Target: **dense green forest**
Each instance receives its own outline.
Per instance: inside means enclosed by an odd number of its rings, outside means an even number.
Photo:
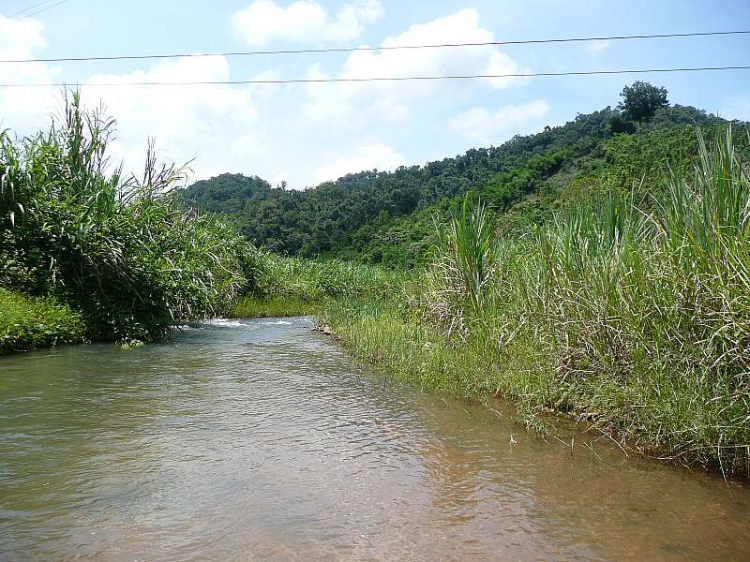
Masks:
[[[338,258],[399,268],[424,264],[428,250],[435,243],[434,219],[444,223],[459,206],[466,192],[483,199],[500,230],[523,230],[527,225],[546,221],[553,209],[612,188],[637,191],[641,183],[652,192],[663,185],[669,165],[691,167],[691,156],[697,155],[696,124],[706,130],[725,124],[724,120],[694,108],[667,104],[666,91],[641,82],[624,89],[620,106],[582,115],[562,126],[548,127],[538,134],[516,137],[498,147],[470,149],[463,155],[419,166],[403,167],[392,172],[362,171],[300,192],[273,186],[261,178],[229,173],[193,184],[181,194],[196,209],[229,216],[248,239],[273,252],[304,257]],[[643,102],[652,104],[649,112],[642,109]]]

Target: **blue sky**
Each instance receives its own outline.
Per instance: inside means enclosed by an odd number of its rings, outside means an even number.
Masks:
[[[696,106],[732,119],[750,119],[750,71],[639,76],[562,77],[468,82],[142,88],[83,88],[84,99],[90,106],[103,102],[120,124],[114,153],[130,169],[139,169],[148,137],[155,137],[162,157],[179,163],[193,159],[194,179],[225,172],[240,172],[301,188],[347,173],[371,168],[386,169],[452,156],[475,146],[497,145],[516,134],[527,134],[617,102],[622,86],[640,78],[668,87],[671,102]],[[676,0],[614,2],[593,0],[459,1],[325,0],[272,0],[207,2],[203,0],[104,2],[97,0],[71,0],[29,19],[3,17],[35,4],[37,0],[0,0],[0,59],[322,47],[367,46],[729,30],[750,27],[750,3],[745,0],[716,1]],[[520,46],[364,53],[51,64],[0,65],[0,83],[171,81],[273,78],[397,76],[478,73],[552,72],[606,69],[750,64],[750,36],[738,36],[583,44]],[[61,95],[55,88],[0,89],[0,124],[24,135],[46,124]]]

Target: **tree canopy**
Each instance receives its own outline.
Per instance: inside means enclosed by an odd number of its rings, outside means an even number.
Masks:
[[[636,81],[632,86],[625,86],[621,94],[622,100],[619,107],[627,118],[633,121],[643,122],[648,121],[655,115],[658,110],[669,106],[667,89],[660,87],[656,87],[647,82],[640,81]]]

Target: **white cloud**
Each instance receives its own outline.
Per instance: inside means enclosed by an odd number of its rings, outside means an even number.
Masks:
[[[232,15],[230,24],[235,33],[248,44],[254,46],[264,46],[276,41],[301,42],[340,42],[353,40],[360,36],[366,26],[383,16],[384,10],[380,0],[357,0],[343,6],[333,19],[324,7],[314,0],[299,0],[284,8],[272,0],[257,0],[248,6]]]
[[[441,48],[370,51],[358,51],[351,54],[337,73],[328,73],[318,63],[309,68],[309,76],[317,78],[337,77],[351,79],[378,77],[409,77],[476,74],[491,75],[520,74],[530,71],[494,45],[447,49]],[[309,100],[303,114],[310,119],[349,118],[353,115],[362,117],[364,107],[374,117],[395,122],[403,120],[411,114],[410,106],[429,95],[438,87],[447,88],[448,84],[437,85],[431,81],[387,82],[319,84],[308,85]],[[480,43],[493,41],[494,37],[492,31],[480,27],[478,10],[464,9],[456,13],[421,24],[413,25],[400,35],[388,38],[382,43],[383,47],[430,45],[445,43]],[[496,90],[525,83],[528,78],[490,79],[484,82]]]
[[[197,180],[228,171],[254,173],[269,177],[278,174],[284,163],[273,159],[273,144],[259,124],[256,101],[269,99],[270,87],[234,87],[218,85],[146,87],[141,86],[97,87],[95,83],[220,81],[230,79],[230,65],[223,56],[162,61],[144,69],[124,74],[99,74],[90,77],[82,90],[83,103],[89,107],[104,105],[107,115],[117,119],[116,137],[111,144],[113,165],[123,160],[127,172],[141,173],[149,138],[155,138],[160,160],[182,164],[195,157],[192,166]],[[0,129],[7,128],[21,137],[47,127],[51,115],[59,110],[62,96],[59,88],[0,88]],[[37,59],[46,44],[41,23],[31,19],[11,20],[0,16],[0,59]],[[57,68],[41,63],[0,65],[0,83],[49,83],[62,81]],[[277,71],[270,69],[261,73],[257,78],[274,78]],[[277,143],[284,142],[275,131],[270,131]]]
[[[610,47],[612,41],[604,40],[596,40],[588,44],[586,48],[589,54],[595,57]]]
[[[59,100],[59,94],[52,88],[0,88],[0,128],[10,127],[20,134],[28,134],[56,107]],[[43,35],[44,26],[41,22],[31,19],[13,20],[0,15],[0,59],[19,60],[38,58],[38,52],[47,45]],[[15,84],[31,83],[46,84],[52,83],[59,72],[58,68],[42,63],[26,63],[22,64],[0,64],[0,83]]]
[[[495,82],[334,84],[300,86],[237,86],[219,85],[144,87],[96,87],[94,83],[224,81],[234,78],[227,60],[221,57],[169,59],[118,75],[107,65],[93,66],[102,73],[90,77],[82,90],[84,103],[91,107],[102,103],[119,124],[111,159],[125,161],[126,170],[140,172],[149,138],[155,138],[161,160],[181,162],[193,159],[196,180],[227,172],[240,172],[270,179],[275,183],[286,180],[295,189],[367,169],[390,170],[407,163],[394,139],[409,134],[409,127],[395,131],[393,125],[443,109],[433,101],[439,89],[441,99],[460,104],[476,94],[524,82],[516,81]],[[308,68],[308,76],[329,77],[393,76],[500,72],[522,66],[495,47],[471,47],[464,49],[437,49],[351,53],[339,66],[318,65]],[[0,127],[9,127],[21,135],[47,127],[49,113],[61,107],[59,88],[12,89],[0,87]],[[414,26],[383,41],[384,46],[491,40],[494,34],[480,26],[476,10],[464,10],[448,16]],[[8,20],[0,17],[0,58],[39,58],[46,45],[42,23],[31,20]],[[63,82],[59,67],[43,64],[0,65],[0,82]],[[376,17],[379,3],[344,0],[349,4],[327,16],[326,30],[339,23],[352,30],[352,21],[363,22]],[[257,68],[256,79],[284,78],[281,68]],[[439,155],[444,142],[425,138],[425,149]],[[369,131],[373,136],[362,139],[362,130]],[[368,5],[374,11],[362,16]]]
[[[318,183],[331,180],[335,180],[348,174],[368,170],[390,171],[406,164],[404,156],[389,146],[378,143],[359,147],[352,153],[336,160],[331,164],[319,167],[314,174]]]
[[[289,178],[289,174],[286,170],[282,170],[282,171],[273,176],[270,181],[271,185],[276,186],[282,184],[282,182],[288,182]]]
[[[130,87],[105,87],[87,86],[84,90],[84,99],[90,104],[102,99],[109,113],[118,119],[118,136],[113,148],[124,161],[127,169],[140,166],[148,139],[153,137],[164,158],[178,163],[197,156],[194,166],[197,177],[205,177],[213,165],[230,166],[256,158],[261,158],[265,152],[264,144],[255,133],[257,113],[249,87],[232,87],[220,85],[196,86]],[[224,57],[182,59],[154,64],[148,71],[138,70],[128,74],[91,76],[89,83],[224,81],[230,78],[229,64]]]
[[[523,71],[520,64],[494,46],[472,46],[460,48],[444,48],[368,51],[359,51],[351,54],[344,67],[343,76],[349,78],[360,78],[374,76],[392,76],[399,77],[480,74],[502,74],[519,73]],[[400,35],[386,39],[382,47],[392,47],[422,45],[434,45],[444,43],[481,43],[494,41],[494,33],[479,26],[479,12],[474,9],[466,9],[422,24],[414,25]],[[523,77],[490,82],[493,86],[499,89],[523,82]]]
[[[515,134],[525,133],[538,128],[540,120],[549,113],[550,107],[546,100],[539,99],[523,105],[507,105],[492,111],[482,107],[473,108],[458,115],[451,120],[451,129],[461,134],[468,140],[477,141],[484,143],[499,142]]]
[[[31,19],[10,19],[0,14],[0,51],[2,51],[4,58],[15,59],[29,58],[35,50],[45,48],[47,44],[43,36],[43,32],[44,26],[42,22]]]
[[[103,104],[108,115],[116,118],[118,125],[112,148],[113,161],[124,160],[126,170],[140,172],[149,138],[155,138],[161,158],[181,164],[197,156],[193,166],[197,177],[242,168],[249,160],[264,158],[268,145],[256,132],[256,111],[250,89],[215,85],[197,86],[144,87],[138,86],[108,87],[86,86],[82,88],[82,99],[87,106],[92,107]],[[45,127],[51,114],[57,111],[61,103],[61,94],[58,88],[0,88],[0,127],[8,127],[21,137]],[[222,57],[182,59],[157,63],[148,69],[120,75],[104,74],[91,76],[87,83],[168,82],[228,80],[230,73],[228,62]],[[23,59],[38,58],[38,51],[46,46],[41,23],[32,19],[12,20],[0,16],[0,59]],[[0,65],[0,83],[48,83],[59,81],[57,68],[41,63]]]

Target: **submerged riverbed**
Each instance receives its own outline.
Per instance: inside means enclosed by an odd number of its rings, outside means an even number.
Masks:
[[[173,343],[122,351],[111,345],[71,347],[0,359],[0,560],[186,561],[283,560],[746,560],[750,549],[750,487],[633,458],[590,436],[562,436],[567,445],[553,439],[543,443],[514,423],[510,415],[391,385],[360,367],[325,336],[311,331],[307,319],[224,321],[184,330]]]

